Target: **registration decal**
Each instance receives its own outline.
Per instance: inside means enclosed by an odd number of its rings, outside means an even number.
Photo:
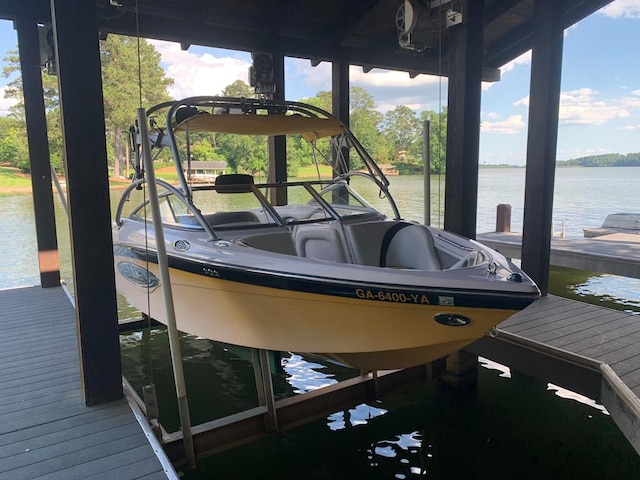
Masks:
[[[426,294],[416,293],[408,293],[393,291],[389,291],[357,288],[355,291],[356,296],[361,299],[375,300],[399,303],[418,304],[431,304]]]

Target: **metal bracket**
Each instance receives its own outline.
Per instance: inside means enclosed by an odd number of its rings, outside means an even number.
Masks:
[[[146,407],[146,418],[150,424],[153,420],[158,419],[159,415],[155,385],[154,384],[144,385],[142,390],[144,402]]]
[[[446,27],[449,28],[456,25],[461,24],[463,21],[463,16],[461,12],[457,12],[451,9],[446,12]]]

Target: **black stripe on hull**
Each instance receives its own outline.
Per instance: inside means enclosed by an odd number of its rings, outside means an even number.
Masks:
[[[235,282],[265,287],[346,298],[410,304],[424,304],[476,308],[485,308],[511,310],[521,310],[533,302],[538,296],[534,294],[499,292],[488,290],[462,290],[433,287],[418,288],[411,286],[354,281],[339,279],[295,274],[279,271],[252,269],[231,265],[214,263],[176,257],[168,255],[169,267],[197,275]],[[119,256],[128,257],[157,264],[156,252],[145,252],[141,249],[118,246],[114,249]]]

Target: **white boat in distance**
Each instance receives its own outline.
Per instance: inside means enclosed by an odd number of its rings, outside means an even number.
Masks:
[[[340,121],[317,107],[295,102],[219,97],[195,97],[160,105],[148,111],[152,151],[157,155],[170,148],[180,185],[175,186],[158,179],[159,201],[178,330],[221,342],[262,349],[316,354],[347,366],[367,370],[404,368],[434,360],[459,350],[538,298],[540,294],[535,282],[502,255],[478,243],[438,229],[403,220],[388,190],[389,182],[359,142]],[[224,135],[247,135],[267,141],[267,136],[287,135],[287,142],[303,142],[312,162],[331,164],[337,177],[331,179],[255,184],[253,176],[241,174],[219,175],[213,185],[191,184],[183,174],[192,144],[204,135],[214,135],[219,143]],[[117,288],[133,306],[161,322],[167,321],[158,269],[156,249],[142,169],[138,167],[139,176],[125,192],[118,207],[113,230]],[[370,182],[378,203],[386,198],[387,207],[374,207],[353,188]],[[142,146],[134,140],[136,158],[140,161]],[[166,113],[166,125],[159,125],[155,118]]]

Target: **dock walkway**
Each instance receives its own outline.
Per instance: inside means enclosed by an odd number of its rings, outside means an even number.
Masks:
[[[639,454],[640,447],[640,316],[553,296],[545,296],[499,325],[497,337],[486,336],[465,349],[470,352],[507,365],[517,371],[545,380],[589,397],[604,405],[618,426]]]
[[[0,291],[0,447],[0,480],[47,479],[143,479],[148,480],[178,478],[159,445],[152,445],[156,438],[145,431],[126,399],[86,408],[80,389],[80,370],[74,309],[63,288],[28,287]]]
[[[637,278],[640,278],[640,234],[624,234],[620,233],[593,238],[572,239],[553,237],[551,241],[550,261],[551,265]],[[478,241],[510,258],[521,258],[521,247],[522,237],[520,233],[508,232],[492,232],[477,234]]]

